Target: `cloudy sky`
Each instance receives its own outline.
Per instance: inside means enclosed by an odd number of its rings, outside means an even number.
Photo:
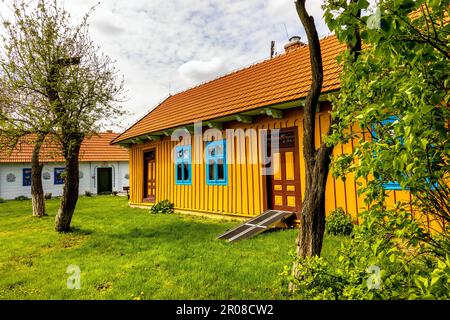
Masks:
[[[90,19],[92,39],[101,47],[102,51],[117,61],[117,66],[124,76],[127,100],[123,107],[131,113],[116,130],[121,131],[148,112],[169,95],[212,79],[231,71],[269,57],[271,40],[276,41],[276,51],[281,53],[289,36],[299,35],[306,40],[303,28],[296,14],[293,0],[102,0]],[[99,0],[65,0],[65,7],[76,17],[80,17]],[[315,18],[320,38],[330,33],[322,20],[321,1],[309,0],[309,11]]]

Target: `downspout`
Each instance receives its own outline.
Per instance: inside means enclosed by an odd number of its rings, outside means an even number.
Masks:
[[[118,160],[117,163],[117,185],[116,183],[117,188],[116,191],[119,192],[120,192],[120,188],[119,188],[121,184],[120,183],[121,176],[120,169],[120,164]]]
[[[93,177],[92,172],[92,163],[90,160],[89,165],[89,180],[90,188],[90,192],[93,193],[92,180],[93,180],[92,175]]]

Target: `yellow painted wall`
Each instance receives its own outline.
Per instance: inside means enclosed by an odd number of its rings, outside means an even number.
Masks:
[[[246,217],[258,215],[266,210],[265,187],[266,176],[261,175],[261,167],[257,145],[248,142],[244,145],[231,144],[227,141],[228,147],[234,148],[234,160],[242,154],[243,164],[228,164],[228,186],[207,186],[205,175],[206,170],[203,164],[192,164],[192,185],[175,185],[175,168],[170,156],[176,142],[170,141],[170,136],[158,141],[133,145],[130,150],[130,204],[141,204],[143,196],[143,152],[156,147],[157,177],[157,186],[156,201],[167,199],[174,203],[176,209],[242,216]],[[359,212],[364,209],[363,197],[357,197],[357,185],[353,176],[349,175],[345,181],[333,178],[330,173],[326,188],[326,211],[329,212],[340,206],[357,220]],[[236,122],[229,123],[224,129],[230,128],[235,129],[241,128],[268,129],[298,127],[298,157],[301,169],[301,194],[303,198],[305,190],[305,179],[304,162],[302,154],[302,109],[293,109],[285,112],[283,119],[275,119],[265,116],[255,117],[252,124],[244,124]],[[330,116],[327,111],[321,111],[316,118],[316,128],[321,130],[316,130],[316,146],[320,144],[322,135],[329,128]],[[411,201],[409,191],[389,191],[389,198],[388,205],[392,205],[398,200]],[[351,152],[358,141],[350,141],[348,144],[335,146],[334,154],[338,154]],[[195,142],[192,138],[192,156],[195,163],[195,158],[204,154],[202,148],[200,154],[194,153]],[[251,160],[255,157],[259,160],[257,164],[251,164]],[[259,135],[257,137],[259,145]]]

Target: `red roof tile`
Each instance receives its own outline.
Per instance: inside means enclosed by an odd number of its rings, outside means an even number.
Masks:
[[[308,46],[303,46],[289,52],[226,75],[169,97],[119,136],[112,143],[118,142],[137,136],[191,123],[200,120],[209,120],[274,104],[305,98],[310,88],[311,76]],[[345,49],[345,45],[340,43],[333,34],[320,40],[323,59],[324,78],[323,93],[339,89],[339,74],[341,69],[336,60],[337,55]]]
[[[117,133],[105,132],[103,133],[99,133],[84,140],[81,147],[79,160],[80,162],[99,161],[128,161],[128,150],[117,145],[111,145],[110,142],[120,135]],[[0,163],[4,163],[31,162],[31,157],[33,149],[33,137],[29,137],[21,140],[21,141],[11,154],[10,154],[5,151],[0,151]],[[64,161],[60,150],[57,143],[53,142],[49,138],[41,148],[40,157],[40,162],[60,162]]]

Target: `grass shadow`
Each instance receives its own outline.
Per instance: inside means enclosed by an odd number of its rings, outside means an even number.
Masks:
[[[90,235],[94,233],[94,230],[88,229],[84,229],[77,227],[71,227],[69,231],[64,231],[59,233],[62,234],[66,234],[83,235]]]

